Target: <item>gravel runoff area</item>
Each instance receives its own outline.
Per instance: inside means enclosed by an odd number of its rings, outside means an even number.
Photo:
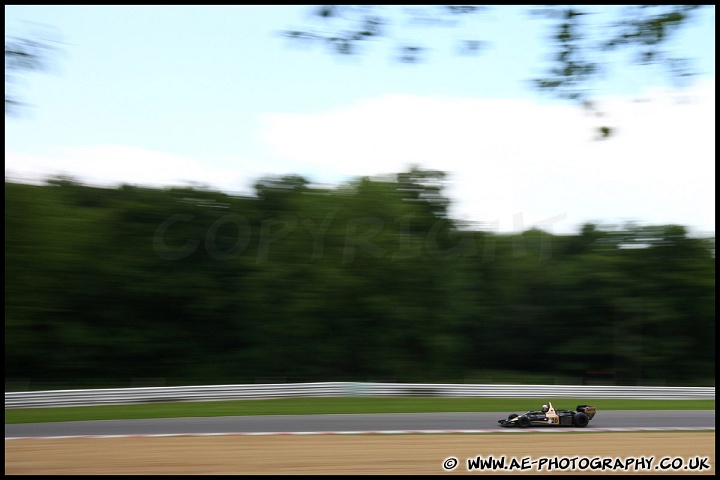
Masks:
[[[145,475],[189,475],[212,474],[236,475],[383,474],[405,475],[412,474],[541,474],[715,474],[715,434],[713,430],[704,432],[542,433],[521,432],[486,434],[331,435],[204,436],[13,439],[5,441],[5,474],[66,475]],[[500,461],[504,459],[507,468],[515,458],[514,468],[469,470],[468,461],[479,458]],[[682,470],[658,469],[654,467],[672,466],[672,460]]]

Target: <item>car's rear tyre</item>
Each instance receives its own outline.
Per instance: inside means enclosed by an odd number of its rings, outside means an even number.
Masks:
[[[574,414],[572,419],[574,427],[578,427],[583,428],[587,426],[589,422],[589,418],[586,414],[582,412],[577,412],[579,413]]]
[[[530,426],[530,422],[529,418],[525,416],[522,416],[518,418],[518,423],[520,427],[526,428]]]

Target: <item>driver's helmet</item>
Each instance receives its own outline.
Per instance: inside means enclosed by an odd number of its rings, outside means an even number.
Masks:
[[[543,405],[542,407],[542,411],[543,413],[547,413],[549,410],[549,409],[548,405]]]

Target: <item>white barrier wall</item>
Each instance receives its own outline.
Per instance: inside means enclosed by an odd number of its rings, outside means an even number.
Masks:
[[[321,383],[231,385],[203,386],[159,387],[112,389],[61,390],[26,392],[5,392],[5,408],[28,408],[108,405],[187,401],[210,401],[256,399],[312,397],[466,397],[489,398],[541,398],[636,399],[715,400],[715,387],[674,387],[533,385],[463,384],[406,384],[384,383],[325,382]]]

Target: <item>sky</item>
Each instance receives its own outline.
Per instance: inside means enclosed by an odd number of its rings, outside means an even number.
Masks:
[[[548,22],[527,16],[527,6],[500,6],[482,14],[474,25],[465,21],[451,28],[413,26],[397,16],[386,42],[370,41],[362,54],[348,57],[329,54],[322,45],[298,45],[279,33],[295,27],[327,28],[310,14],[311,6],[89,6],[5,5],[5,35],[51,38],[57,48],[47,71],[26,74],[11,88],[27,105],[5,119],[5,181],[41,182],[53,175],[69,175],[86,184],[109,186],[128,184],[152,187],[197,185],[239,195],[252,195],[254,182],[269,175],[301,175],[318,185],[334,187],[359,177],[400,173],[413,165],[448,173],[445,195],[451,200],[451,217],[501,234],[536,227],[555,234],[574,234],[587,222],[603,225],[684,225],[692,235],[715,235],[715,6],[708,7],[674,42],[677,54],[691,59],[695,77],[679,90],[657,69],[640,67],[608,56],[609,73],[593,93],[605,116],[594,116],[574,105],[553,99],[530,88],[528,80],[543,73],[549,53]],[[403,41],[422,42],[431,49],[428,60],[411,65],[395,60],[392,47]],[[459,55],[456,41],[470,36],[485,42],[479,56]],[[608,124],[616,130],[609,139],[597,140],[595,127]]]

